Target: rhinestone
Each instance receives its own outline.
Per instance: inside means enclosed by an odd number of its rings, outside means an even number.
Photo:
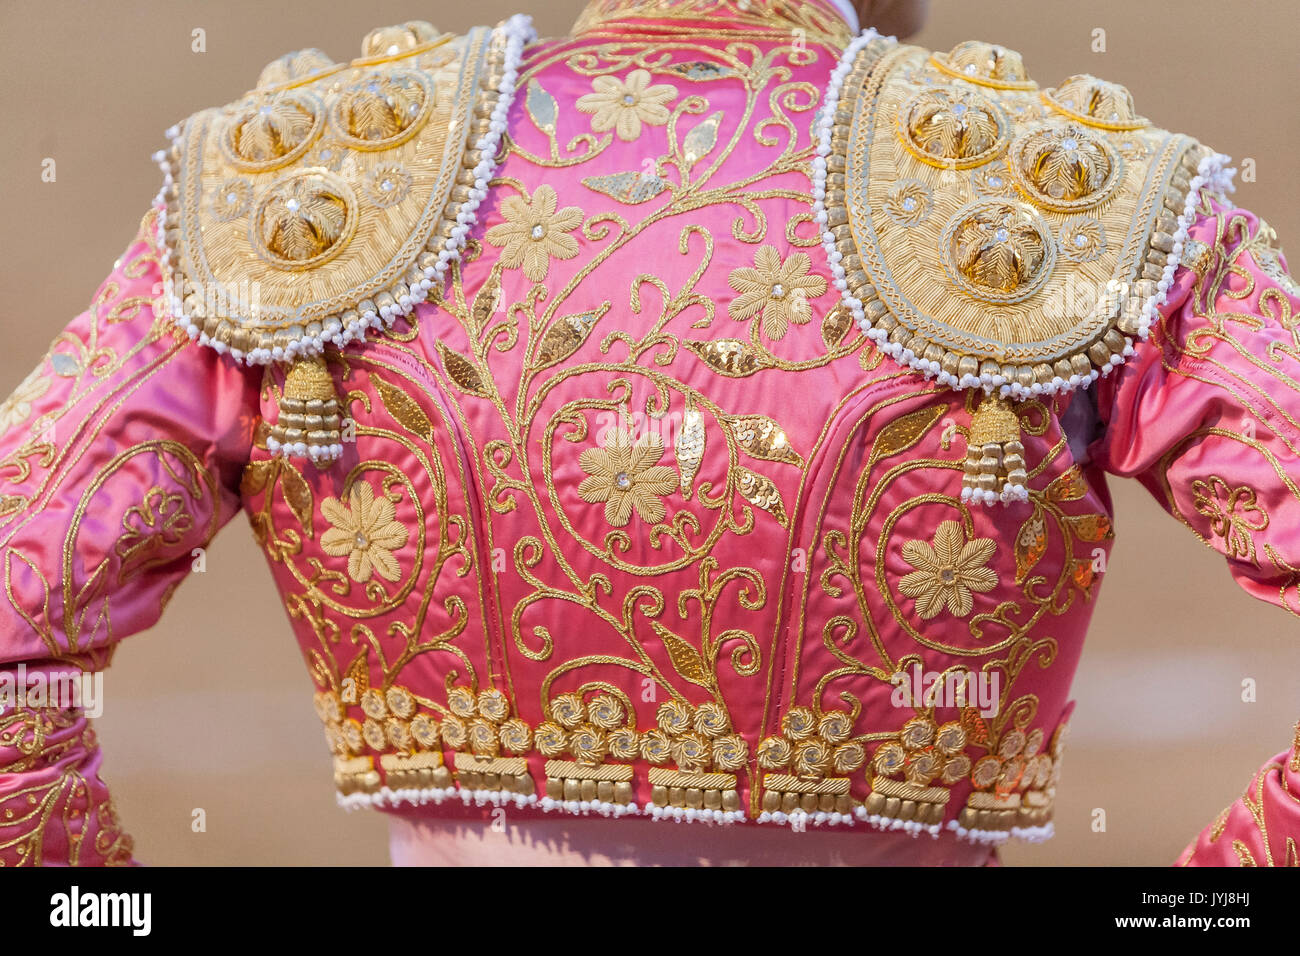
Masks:
[[[401,51],[397,44],[393,44],[388,47],[386,51],[386,55],[392,56],[397,54]]]
[[[384,179],[380,184],[380,189],[384,191],[391,191],[394,187],[394,185],[390,179]]]
[[[1072,137],[1068,137],[1062,141],[1062,146],[1068,150],[1074,150],[1078,148],[1078,143],[1076,139]]]
[[[976,75],[977,69],[974,64],[969,64],[964,68],[964,72],[968,75]]]
[[[361,532],[357,532],[354,537],[354,540],[357,548],[365,548],[368,544],[368,540],[365,534]]]
[[[779,299],[783,298],[785,294],[785,290],[782,284],[778,282],[772,286],[770,294],[771,298],[775,299]]]
[[[1007,229],[1003,227],[996,229],[995,236],[996,240],[1000,242],[1005,242],[1010,237]]]
[[[541,224],[537,224],[532,227],[531,232],[531,237],[535,240],[539,240],[543,238],[546,232],[545,227]]]
[[[264,105],[259,109],[259,113],[263,115],[268,115],[272,112],[272,108],[268,105]]]
[[[615,484],[621,489],[627,490],[632,485],[631,477],[625,472],[620,472],[615,477]]]
[[[989,178],[989,184],[994,188],[1001,188],[1003,185],[1003,178],[996,176]]]
[[[903,199],[901,206],[904,210],[908,212],[914,211],[916,207],[916,202],[914,198],[911,197],[907,197]]]
[[[622,98],[622,102],[626,105],[630,106],[635,104],[637,98],[632,94],[627,92]]]
[[[238,196],[235,192],[231,192],[226,195],[227,202],[231,204],[235,204],[238,200]]]
[[[1086,236],[1081,234],[1075,236],[1074,243],[1076,247],[1083,247],[1088,244],[1088,240]]]
[[[295,213],[299,210],[300,206],[299,202],[295,199],[291,198],[285,204],[286,208],[291,212]]]
[[[967,111],[967,106],[962,103],[957,103],[952,106],[951,112],[956,116],[961,116]]]

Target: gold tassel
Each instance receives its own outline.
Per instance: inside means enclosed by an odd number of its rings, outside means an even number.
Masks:
[[[280,401],[278,420],[272,427],[267,446],[272,453],[288,456],[310,457],[314,461],[321,463],[336,459],[342,455],[339,403],[332,376],[323,358],[319,356],[297,358],[287,372],[283,394]]]
[[[985,394],[972,417],[962,487],[962,498],[991,505],[998,501],[1027,500],[1027,474],[1018,415],[1010,403],[999,394]]]

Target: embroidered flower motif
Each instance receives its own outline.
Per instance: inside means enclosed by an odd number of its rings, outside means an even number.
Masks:
[[[384,208],[397,204],[409,195],[413,180],[412,175],[401,163],[387,162],[376,167],[365,180],[365,190],[372,203],[377,207]]]
[[[933,618],[946,606],[949,613],[957,617],[965,617],[971,613],[973,606],[972,591],[987,592],[999,584],[996,572],[986,566],[995,551],[995,541],[987,538],[978,538],[966,543],[962,526],[956,520],[945,520],[938,526],[932,544],[917,540],[907,541],[902,548],[902,557],[917,570],[904,576],[899,583],[899,592],[916,600],[916,611],[923,620]]]
[[[989,197],[994,196],[1008,196],[1014,194],[1014,186],[1008,172],[999,164],[991,164],[977,168],[971,175],[970,180],[973,189],[977,195]]]
[[[1269,523],[1268,515],[1258,506],[1256,491],[1245,484],[1233,489],[1218,475],[1192,481],[1193,503],[1198,513],[1210,519],[1210,531],[1224,539],[1225,549],[1229,557],[1256,561],[1256,552],[1251,532],[1263,530]]]
[[[1097,259],[1106,250],[1106,238],[1102,223],[1093,217],[1080,215],[1068,218],[1060,227],[1059,244],[1060,253],[1064,259],[1076,262],[1088,262]]]
[[[28,375],[0,405],[0,434],[25,421],[32,415],[32,405],[49,390],[50,380],[42,374],[43,366],[38,366]]]
[[[625,81],[612,76],[600,76],[593,80],[593,92],[578,98],[576,105],[581,112],[593,114],[591,124],[593,132],[599,133],[614,129],[621,140],[632,141],[641,135],[643,123],[654,126],[666,125],[670,115],[666,104],[678,95],[676,89],[668,84],[649,85],[651,75],[646,69],[638,69],[631,72]]]
[[[763,333],[773,340],[784,338],[790,323],[807,324],[812,316],[809,299],[822,295],[826,289],[825,277],[808,274],[812,262],[806,253],[796,252],[783,261],[776,247],[764,245],[755,253],[755,266],[737,268],[730,273],[729,283],[738,296],[731,301],[727,311],[736,321],[744,321],[761,314]]]
[[[373,487],[368,482],[359,482],[351,489],[350,506],[333,497],[326,498],[322,503],[322,512],[332,527],[321,536],[321,548],[332,557],[348,557],[348,574],[356,583],[365,583],[376,573],[390,581],[398,580],[399,568],[392,551],[404,546],[408,539],[408,530],[395,519],[395,506],[385,497],[376,498]]]
[[[580,226],[583,211],[577,206],[569,206],[557,211],[558,197],[553,187],[544,184],[538,187],[531,201],[519,196],[510,196],[502,202],[501,211],[506,221],[489,228],[484,237],[493,245],[504,248],[499,259],[505,268],[516,268],[522,265],[525,276],[536,283],[547,276],[550,258],[571,259],[578,255],[579,249],[576,239],[566,234]]]
[[[909,228],[920,224],[929,216],[932,206],[932,198],[931,191],[925,183],[916,179],[905,179],[897,182],[891,187],[883,202],[883,209],[889,217],[899,224]]]
[[[652,524],[665,518],[666,509],[661,497],[671,493],[677,488],[678,476],[671,467],[656,464],[664,452],[663,438],[652,431],[634,444],[629,431],[614,427],[607,432],[603,449],[587,449],[580,454],[579,465],[590,476],[582,481],[578,489],[579,495],[589,503],[605,502],[605,518],[613,527],[627,526],[633,509],[642,520]]]
[[[244,177],[232,177],[224,181],[215,192],[213,200],[214,213],[220,221],[230,221],[245,215],[250,207],[252,196],[252,184]]]

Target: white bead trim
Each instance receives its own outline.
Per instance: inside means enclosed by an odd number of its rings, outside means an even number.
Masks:
[[[566,813],[579,816],[597,815],[615,818],[628,815],[638,815],[641,811],[635,803],[623,804],[606,801],[574,801],[556,800],[550,797],[541,797],[536,804],[545,813]]]
[[[521,808],[538,802],[536,795],[526,795],[509,791],[463,789],[454,787],[417,789],[411,788],[394,790],[386,786],[373,793],[336,794],[337,803],[347,811],[363,808],[396,807],[406,804],[417,806],[431,804],[440,804],[445,801],[459,799],[467,806],[472,804],[478,806],[506,806],[512,804]]]
[[[1097,379],[1108,374],[1134,352],[1132,339],[1126,336],[1122,355],[1112,355],[1104,369],[1093,368],[1087,376],[1054,377],[1051,382],[1027,386],[1007,382],[1002,374],[988,374],[955,376],[943,370],[937,362],[929,361],[889,339],[889,332],[873,327],[866,316],[861,300],[851,294],[840,252],[828,224],[829,220],[826,204],[827,159],[830,155],[835,116],[843,86],[862,47],[881,36],[874,29],[867,29],[849,44],[831,75],[824,104],[816,125],[816,155],[812,161],[813,177],[814,221],[818,224],[836,288],[845,307],[849,309],[858,328],[892,359],[954,389],[981,388],[1019,399],[1089,387]],[[1201,188],[1224,192],[1232,192],[1234,169],[1226,168],[1231,158],[1217,152],[1202,159],[1188,189],[1184,208],[1178,219],[1173,246],[1156,292],[1145,300],[1139,320],[1138,338],[1146,341],[1159,306],[1165,303],[1181,258],[1183,244],[1194,218]],[[1004,489],[1001,495],[982,491],[986,504],[1027,499],[1027,492]]]
[[[747,819],[743,811],[730,811],[676,807],[663,807],[647,802],[641,809],[642,813],[657,821],[667,821],[691,823],[705,823],[711,825],[729,825],[739,823]]]
[[[798,808],[788,813],[783,811],[764,811],[756,818],[759,824],[789,825],[795,829],[805,829],[809,826],[855,826],[855,820],[852,814],[835,811],[807,811]]]
[[[171,273],[171,254],[164,241],[167,226],[165,194],[174,181],[167,150],[160,150],[153,155],[163,174],[163,183],[155,202],[158,208],[157,240],[169,311],[174,321],[193,339],[221,354],[229,352],[235,359],[249,365],[291,360],[300,355],[318,355],[329,343],[341,349],[353,342],[364,343],[367,329],[384,330],[424,301],[436,282],[441,282],[453,261],[458,260],[477,219],[476,211],[488,194],[488,182],[496,170],[496,155],[516,91],[516,84],[524,46],[537,38],[530,16],[517,13],[499,28],[505,39],[502,78],[497,90],[499,94],[489,119],[488,130],[473,146],[482,157],[473,171],[475,181],[467,199],[458,207],[457,224],[438,250],[436,264],[422,270],[414,264],[408,275],[407,292],[391,304],[378,307],[368,298],[355,307],[357,318],[346,326],[337,315],[321,321],[322,331],[314,336],[305,335],[273,349],[257,348],[247,352],[231,348],[207,335],[193,319],[185,314],[183,301],[176,294],[177,284]],[[180,138],[182,128],[178,124],[165,131],[169,144]]]
[[[870,814],[864,806],[860,805],[855,808],[856,817],[879,831],[904,831],[917,838],[921,833],[926,833],[937,839],[943,827],[939,824],[926,824],[913,820],[904,820],[878,814]]]
[[[343,444],[337,443],[327,446],[315,446],[300,442],[294,443],[281,443],[269,435],[266,440],[267,449],[273,457],[282,457],[286,458],[295,457],[309,457],[314,461],[328,462],[339,459],[343,453]]]
[[[992,830],[968,829],[959,825],[954,819],[948,823],[947,828],[959,838],[974,843],[1001,845],[1012,838],[1031,843],[1040,843],[1052,838],[1054,834],[1054,824],[1049,822],[1041,826],[1027,827],[1015,827],[1009,830]]]

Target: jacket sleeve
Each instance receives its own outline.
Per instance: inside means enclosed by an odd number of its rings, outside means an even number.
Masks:
[[[101,703],[91,675],[106,667],[118,639],[154,625],[174,590],[193,569],[203,569],[203,548],[238,508],[238,481],[252,442],[260,377],[190,340],[161,312],[162,283],[154,231],[157,213],[153,210],[88,307],[57,336],[38,365],[0,406],[0,811],[0,862],[4,865],[130,863],[131,839],[121,831],[100,772],[101,757],[89,719]]]
[[[1300,333],[1297,328],[1300,288],[1288,274],[1271,228],[1257,217],[1216,197],[1203,196],[1183,247],[1182,262],[1149,337],[1119,369],[1099,383],[1098,405],[1106,430],[1097,447],[1099,464],[1113,474],[1137,478],[1167,511],[1226,559],[1232,576],[1245,591],[1300,618]],[[1294,744],[1266,762],[1241,798],[1200,834],[1178,859],[1181,864],[1226,865],[1295,865],[1300,829],[1300,754]]]

